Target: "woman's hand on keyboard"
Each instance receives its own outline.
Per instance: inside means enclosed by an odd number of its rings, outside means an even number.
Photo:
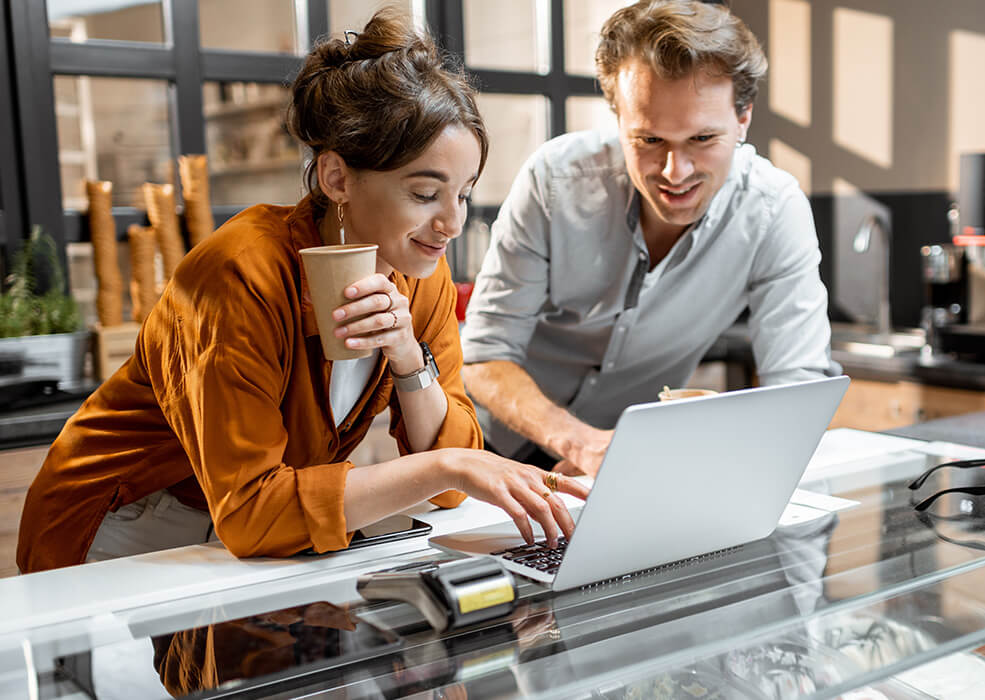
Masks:
[[[574,529],[574,522],[562,499],[548,487],[545,478],[549,473],[535,467],[521,463],[481,450],[450,448],[442,451],[457,483],[455,487],[473,497],[500,507],[511,517],[526,542],[534,543],[534,534],[529,518],[533,518],[542,528],[549,546],[556,547],[559,531],[570,539]],[[562,474],[557,474],[557,491],[572,495],[583,500],[588,496],[589,488],[580,482]]]

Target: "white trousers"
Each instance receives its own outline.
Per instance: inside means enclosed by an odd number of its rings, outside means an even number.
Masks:
[[[86,562],[93,562],[217,540],[209,514],[183,504],[164,489],[135,502],[121,507],[115,512],[107,512],[87,553]]]

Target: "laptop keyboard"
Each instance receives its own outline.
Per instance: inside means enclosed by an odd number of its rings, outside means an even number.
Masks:
[[[533,568],[551,575],[556,574],[566,549],[567,539],[561,536],[555,549],[551,549],[547,544],[546,540],[535,542],[529,545],[525,544],[520,546],[492,553],[494,555]]]

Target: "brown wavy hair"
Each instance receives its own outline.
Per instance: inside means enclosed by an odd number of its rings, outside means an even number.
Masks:
[[[337,152],[349,167],[359,170],[389,171],[415,160],[448,125],[461,125],[474,133],[480,145],[480,174],[488,156],[488,135],[475,102],[475,92],[460,65],[455,65],[440,53],[430,36],[416,32],[405,16],[390,7],[378,11],[352,41],[336,38],[318,43],[308,55],[292,86],[292,97],[286,117],[290,132],[311,150],[312,159],[305,172],[305,181],[316,202],[325,207],[328,202],[317,183],[317,156],[328,150]]]
[[[724,5],[704,3],[693,0],[641,0],[614,13],[603,25],[595,59],[598,78],[605,97],[614,111],[617,107],[615,97],[618,72],[626,60],[638,58],[648,63],[662,80],[675,80],[688,76],[698,69],[706,71],[711,75],[729,77],[733,81],[735,110],[740,115],[753,101],[758,91],[758,83],[767,71],[767,60],[758,41],[745,24]]]

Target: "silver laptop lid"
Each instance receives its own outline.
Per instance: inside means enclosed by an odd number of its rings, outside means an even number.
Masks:
[[[795,384],[742,390],[706,397],[631,406],[622,413],[598,475],[552,587],[558,591],[749,542],[771,534],[848,387],[849,377],[837,377]]]
[[[555,577],[504,561],[506,567],[562,590],[612,578],[739,545],[771,534],[850,383],[847,376],[788,385],[735,391],[713,396],[631,406],[622,413],[599,473]],[[429,541],[438,549],[476,554],[497,552],[523,543],[512,522],[433,537]],[[536,535],[543,536],[534,522]]]

